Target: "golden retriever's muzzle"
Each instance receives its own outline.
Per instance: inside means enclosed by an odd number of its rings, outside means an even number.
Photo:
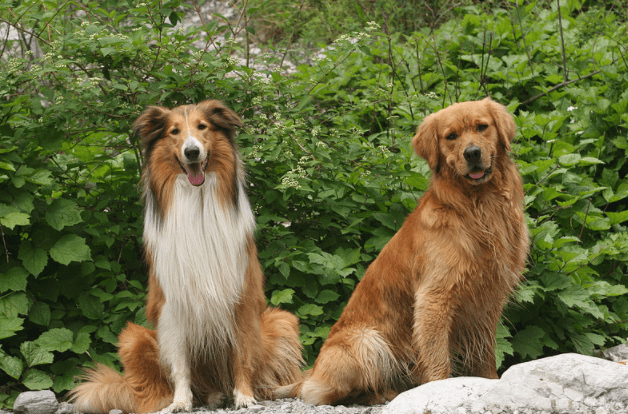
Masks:
[[[469,173],[464,177],[477,183],[485,181],[492,171],[492,163],[488,168],[483,165],[482,158],[482,150],[479,146],[475,145],[471,145],[464,150],[463,155],[467,163]]]

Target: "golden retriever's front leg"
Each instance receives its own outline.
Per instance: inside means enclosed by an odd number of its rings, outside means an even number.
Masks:
[[[449,378],[451,373],[451,358],[450,339],[453,321],[452,309],[447,297],[442,290],[430,289],[420,289],[417,293],[415,299],[413,334],[414,347],[417,354],[418,381],[422,383]]]

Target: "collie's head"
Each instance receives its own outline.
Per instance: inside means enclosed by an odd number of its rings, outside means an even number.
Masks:
[[[243,178],[242,168],[238,150],[235,140],[235,126],[241,126],[241,121],[235,113],[217,100],[208,100],[195,105],[186,105],[170,109],[159,106],[149,106],[134,123],[134,133],[141,138],[144,149],[144,191],[157,205],[162,214],[169,204],[175,182],[180,175],[186,177],[190,187],[203,187],[208,176],[214,175],[221,188],[216,190],[223,192],[226,199],[234,200],[238,193],[237,186]]]

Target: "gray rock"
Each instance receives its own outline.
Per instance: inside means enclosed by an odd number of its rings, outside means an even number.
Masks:
[[[59,406],[59,404],[53,392],[49,390],[43,391],[33,391],[21,393],[16,399],[14,403],[13,410],[15,413],[22,414],[55,414]]]
[[[628,361],[628,343],[625,344],[622,344],[608,349],[602,352],[603,356],[607,359],[617,362],[622,361]]]
[[[55,414],[69,414],[73,413],[73,404],[66,402],[61,402]]]
[[[471,377],[461,377],[428,383],[401,394],[385,407],[382,414],[416,414],[465,413],[469,414],[482,413],[561,413],[578,414],[627,413],[628,395],[628,367],[598,358],[574,354],[564,354],[513,366],[505,372],[500,380],[493,380]]]

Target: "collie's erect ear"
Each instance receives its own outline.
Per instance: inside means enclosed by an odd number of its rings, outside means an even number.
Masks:
[[[242,126],[242,122],[235,112],[228,108],[219,100],[207,100],[198,104],[198,108],[205,113],[209,121],[215,126],[226,131],[230,140],[233,140],[235,133],[235,127],[239,127]]]
[[[432,171],[437,172],[439,166],[440,152],[438,142],[438,137],[436,127],[436,118],[434,113],[426,117],[420,125],[415,136],[412,141],[413,147],[418,156],[422,157],[427,161],[429,166]]]
[[[515,134],[515,128],[516,128],[513,117],[508,111],[506,107],[494,101],[489,98],[485,98],[484,100],[494,120],[498,133],[500,141],[508,152],[512,150],[510,144],[514,138]]]
[[[168,118],[170,114],[170,110],[164,107],[158,106],[150,106],[138,117],[133,126],[134,133],[141,138],[142,142],[145,146],[159,137],[163,134]]]

